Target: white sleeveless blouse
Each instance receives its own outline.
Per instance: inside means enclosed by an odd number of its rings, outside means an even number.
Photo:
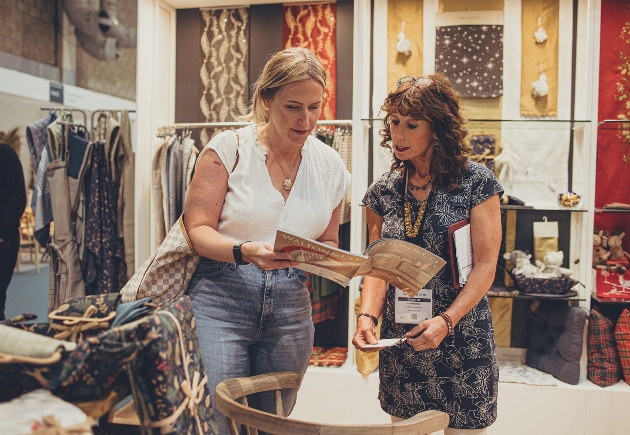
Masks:
[[[314,240],[320,237],[330,222],[333,210],[339,205],[350,185],[350,175],[338,153],[330,147],[312,136],[308,137],[302,149],[302,161],[297,172],[295,182],[285,204],[283,196],[273,187],[266,164],[267,154],[257,141],[256,127],[253,123],[237,131],[238,139],[233,131],[225,131],[214,137],[205,148],[216,152],[227,170],[229,175],[227,193],[219,219],[217,231],[221,234],[242,241],[248,240],[274,243],[276,230],[280,228]],[[239,155],[238,165],[235,167],[237,146]]]

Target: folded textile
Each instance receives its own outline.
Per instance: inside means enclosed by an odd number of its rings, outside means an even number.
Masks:
[[[329,348],[319,347],[315,346],[317,347],[313,347],[313,352],[310,360],[309,365],[320,366],[324,366],[326,367],[331,366],[338,367],[342,366],[347,354],[347,348],[343,347],[337,347]]]
[[[38,389],[22,395],[10,401],[0,404],[0,421],[2,421],[2,435],[20,435],[45,433],[64,434],[93,434],[91,427],[95,422],[84,413],[80,408],[53,395],[45,389]],[[51,431],[46,432],[46,428]]]
[[[69,351],[74,350],[76,346],[75,343],[59,340],[44,336],[27,332],[20,329],[4,325],[0,325],[0,361],[20,360],[24,358],[41,359],[50,358],[61,349]]]

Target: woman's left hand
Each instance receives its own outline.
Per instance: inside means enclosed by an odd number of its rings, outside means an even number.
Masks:
[[[437,348],[439,345],[448,334],[448,328],[443,318],[439,316],[436,316],[419,324],[406,334],[407,342],[417,351]]]

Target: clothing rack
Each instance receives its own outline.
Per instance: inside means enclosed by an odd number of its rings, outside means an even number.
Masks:
[[[44,111],[45,110],[51,112],[59,112],[60,117],[64,112],[77,112],[82,114],[83,116],[84,122],[84,126],[87,130],[88,127],[87,122],[87,116],[85,111],[81,109],[67,108],[69,107],[59,106],[42,106],[41,105],[40,110]]]
[[[250,122],[204,122],[200,123],[176,123],[167,125],[159,128],[160,129],[181,129],[212,128],[235,127],[240,127],[245,126],[250,124]],[[322,125],[351,125],[353,120],[320,120],[315,124],[319,126]]]

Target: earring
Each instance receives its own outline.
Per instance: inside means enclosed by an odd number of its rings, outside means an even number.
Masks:
[[[436,139],[434,139],[432,143],[435,149],[437,149],[439,144],[438,140]]]

